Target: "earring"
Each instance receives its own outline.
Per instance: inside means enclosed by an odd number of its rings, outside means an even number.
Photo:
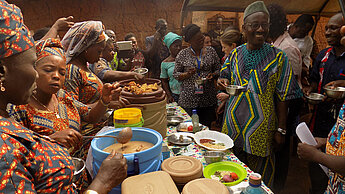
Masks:
[[[6,90],[5,87],[4,87],[2,82],[0,80],[0,91],[3,92]]]

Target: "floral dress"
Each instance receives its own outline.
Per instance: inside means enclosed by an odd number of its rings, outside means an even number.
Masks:
[[[10,120],[0,116],[0,171],[0,176],[1,182],[0,189],[0,193],[76,193],[75,189],[72,185],[72,180],[74,169],[71,158],[66,149],[48,139],[46,139],[40,135]]]

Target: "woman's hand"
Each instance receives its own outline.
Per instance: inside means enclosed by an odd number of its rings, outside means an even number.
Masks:
[[[53,24],[52,28],[56,28],[57,31],[68,31],[70,27],[71,28],[74,24],[74,22],[70,20],[73,20],[73,16],[68,16],[67,18],[63,17],[64,18],[60,18]]]
[[[332,90],[333,89],[337,87],[345,87],[345,80],[338,80],[330,82],[329,83],[325,85],[325,87],[330,86],[331,86]]]
[[[216,97],[217,97],[218,100],[223,101],[227,100],[229,98],[229,94],[227,94],[223,92],[222,93],[218,93]]]
[[[297,153],[300,159],[302,159],[310,161],[316,161],[319,153],[321,153],[321,151],[315,146],[309,145],[305,143],[299,143],[297,149]]]
[[[102,100],[105,104],[109,104],[111,100],[112,101],[118,101],[120,96],[120,93],[122,89],[120,86],[120,84],[116,82],[117,83],[111,84],[107,83],[103,85],[102,94]]]
[[[219,78],[217,81],[217,87],[218,85],[221,89],[225,89],[227,85],[228,86],[230,84],[229,80],[225,78]]]
[[[138,80],[142,80],[145,76],[139,73],[133,72],[133,75],[134,79]]]
[[[67,148],[72,148],[70,147],[79,148],[82,142],[82,135],[77,131],[73,129],[69,128],[64,130],[55,132],[55,133],[49,136],[52,140],[53,139],[61,144]]]
[[[127,176],[127,163],[126,159],[121,153],[117,153],[113,150],[110,155],[103,161],[97,175],[91,184],[88,189],[93,190],[101,194],[110,192],[110,190],[121,183]]]

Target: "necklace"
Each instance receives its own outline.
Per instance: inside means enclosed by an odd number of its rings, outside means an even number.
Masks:
[[[37,99],[33,94],[32,96],[35,100],[36,101],[47,110],[54,113],[57,119],[58,118],[59,120],[60,117],[58,113],[57,111],[56,113],[56,108],[54,105],[54,111],[51,110]]]

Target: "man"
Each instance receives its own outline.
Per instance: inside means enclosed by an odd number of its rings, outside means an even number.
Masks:
[[[213,38],[211,39],[219,41],[220,36],[223,35],[224,32],[222,28],[223,28],[223,24],[222,26],[223,21],[223,17],[219,16],[218,15],[216,22],[216,28],[209,31],[208,34]]]
[[[114,59],[110,60],[109,66],[113,71],[119,70],[119,71],[126,68],[127,64],[125,63],[123,59],[118,57],[118,47],[116,43],[116,39],[117,40],[115,32],[112,30],[105,30],[106,35],[108,36],[113,43],[114,47],[113,46],[114,51],[113,58]]]
[[[290,26],[288,31],[289,31],[290,36],[293,38],[301,52],[303,64],[302,67],[302,72],[301,83],[304,85],[309,85],[307,78],[309,73],[309,69],[311,64],[311,55],[313,48],[313,39],[308,35],[314,25],[314,20],[312,16],[307,14],[302,14],[304,15],[299,16],[295,22]]]
[[[301,83],[302,61],[301,54],[296,42],[293,40],[287,31],[287,22],[286,15],[284,9],[280,5],[276,4],[271,4],[267,7],[270,14],[270,25],[268,38],[272,42],[275,47],[280,49],[285,52],[289,60],[291,66],[293,70],[294,75],[300,87],[302,86]],[[298,123],[299,123],[298,118],[299,112],[303,102],[302,98],[298,98],[290,101],[288,109],[289,110],[287,120],[287,132],[285,144],[283,145],[281,150],[275,153],[276,161],[276,167],[274,179],[274,184],[273,188],[276,191],[282,190],[284,186],[288,172],[290,155],[290,137],[293,132],[296,128]],[[300,88],[295,88],[299,91],[300,91]]]
[[[221,71],[221,77],[218,81],[218,85],[225,87],[230,84],[243,86],[245,90],[237,96],[230,96],[226,110],[225,121],[223,125],[222,132],[228,134],[234,141],[234,152],[237,157],[246,164],[254,171],[261,174],[264,182],[270,187],[273,179],[275,166],[273,148],[278,147],[284,143],[286,131],[287,101],[302,96],[285,53],[269,44],[265,43],[269,29],[269,13],[263,1],[256,1],[248,6],[245,10],[244,15],[244,22],[242,29],[247,40],[247,44],[242,45],[233,50],[229,57],[226,61]]]
[[[329,83],[336,80],[345,80],[345,46],[340,44],[341,37],[340,30],[341,26],[345,24],[342,19],[342,14],[339,13],[330,18],[330,19],[325,27],[325,35],[328,43],[331,47],[326,48],[320,52],[314,61],[310,76],[310,87],[303,88],[303,92],[307,95],[311,93],[311,92],[324,93],[324,86]],[[343,99],[336,101],[327,99],[315,107],[310,127],[314,136],[317,137],[326,138],[336,121],[338,113],[342,105]],[[312,193],[319,193],[324,191],[327,185],[327,179],[328,179],[320,169],[317,164],[310,164],[310,175],[312,186]],[[322,180],[315,178],[320,178],[321,176]]]
[[[156,27],[155,25],[156,32],[153,36],[146,37],[145,41],[147,57],[146,66],[148,67],[149,71],[149,76],[153,78],[159,79],[160,75],[160,71],[161,63],[163,60],[169,56],[169,50],[163,41],[164,37],[167,33],[167,22],[163,19],[158,19],[156,22]]]

